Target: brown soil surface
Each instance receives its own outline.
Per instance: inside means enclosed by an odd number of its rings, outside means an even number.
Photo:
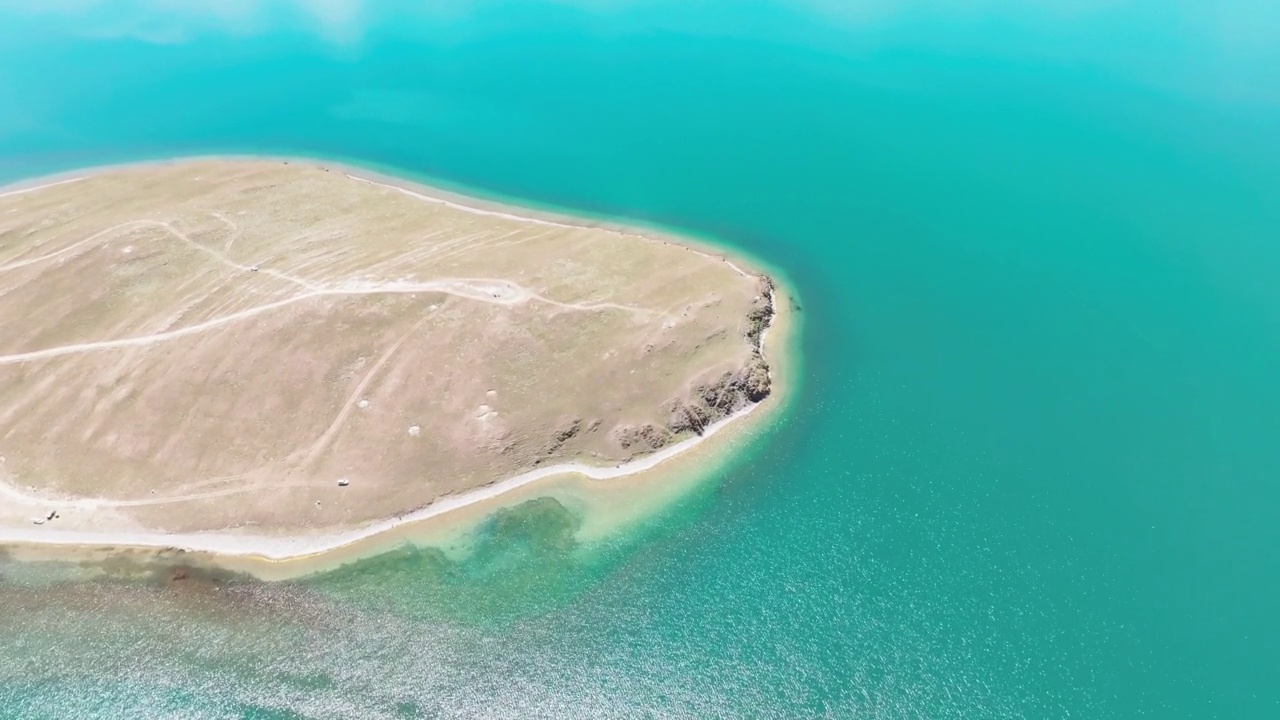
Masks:
[[[772,314],[770,284],[717,257],[665,240],[599,228],[577,227],[424,197],[298,161],[194,160],[118,169],[0,199],[0,483],[11,493],[66,499],[101,498],[95,511],[49,522],[86,527],[99,523],[177,532],[248,528],[265,533],[341,527],[411,511],[439,497],[480,487],[546,464],[574,461],[615,465],[671,443],[769,393],[768,368],[759,352],[760,335]],[[0,523],[31,523],[32,508],[0,498]]]

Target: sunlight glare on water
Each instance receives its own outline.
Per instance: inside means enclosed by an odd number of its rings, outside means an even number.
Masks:
[[[1280,363],[1280,4],[1246,0],[1085,0],[710,2],[485,0],[463,3],[61,1],[35,4],[0,0],[0,182],[104,163],[203,153],[295,154],[345,160],[554,206],[684,228],[745,250],[782,270],[796,287],[803,318],[802,388],[789,415],[709,483],[654,518],[617,534],[581,540],[582,518],[549,499],[513,508],[481,526],[464,557],[407,549],[304,581],[172,587],[158,581],[37,581],[54,569],[0,565],[0,718],[453,718],[457,717],[1250,718],[1280,717],[1280,634],[1272,606],[1279,593]]]

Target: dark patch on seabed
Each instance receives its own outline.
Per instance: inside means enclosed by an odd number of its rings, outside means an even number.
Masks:
[[[533,614],[558,606],[590,585],[594,573],[581,571],[606,564],[612,548],[583,546],[575,536],[581,526],[581,518],[553,498],[538,498],[495,513],[470,534],[461,553],[456,558],[439,549],[406,544],[392,551],[299,581],[299,585],[320,590],[327,596],[366,609],[380,608],[400,614],[450,617],[456,621],[473,622],[480,617],[495,621]]]
[[[0,547],[0,585],[67,583],[79,581],[118,582],[167,587],[188,592],[211,589],[230,584],[251,582],[252,578],[248,575],[216,567],[197,555],[174,549],[155,551],[133,551],[107,552],[99,558],[76,560],[16,560],[11,550]]]
[[[457,622],[508,622],[559,607],[590,587],[647,534],[643,524],[607,541],[584,545],[576,538],[582,519],[554,498],[538,498],[495,513],[468,534],[457,554],[407,543],[391,551],[297,580],[270,582],[191,561],[187,554],[173,551],[108,557],[85,562],[17,561],[0,548],[0,599],[11,621],[23,609],[62,604],[68,613],[107,603],[157,602],[213,619],[220,616],[232,621],[246,615],[262,618],[277,615],[291,623],[299,622],[313,628],[339,622],[351,613],[388,612],[399,616],[448,619]]]

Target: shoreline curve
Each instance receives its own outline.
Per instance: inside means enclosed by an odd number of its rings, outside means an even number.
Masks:
[[[461,510],[500,502],[466,524],[470,528],[501,508],[529,498],[511,498],[514,491],[558,478],[573,478],[607,491],[608,481],[641,476],[666,467],[723,431],[745,429],[747,416],[773,415],[793,398],[789,356],[795,339],[775,337],[781,326],[788,336],[793,333],[790,285],[779,283],[777,271],[752,272],[742,267],[765,264],[740,250],[664,228],[651,228],[625,222],[573,216],[566,211],[520,206],[518,200],[467,195],[350,164],[314,158],[264,155],[217,155],[181,157],[94,167],[24,180],[0,188],[0,198],[69,183],[115,169],[209,159],[250,159],[311,164],[340,171],[350,179],[391,189],[427,202],[440,203],[469,212],[562,227],[605,229],[620,235],[663,240],[712,259],[720,259],[737,272],[747,277],[766,276],[772,281],[773,316],[760,338],[760,350],[769,362],[774,389],[769,396],[707,426],[703,433],[629,462],[607,467],[568,463],[530,470],[478,489],[439,498],[422,507],[354,528],[305,534],[275,535],[230,532],[194,533],[73,531],[48,528],[0,528],[0,549],[53,554],[40,559],[70,559],[82,551],[105,550],[112,555],[136,551],[204,555],[202,564],[243,571],[256,576],[296,577],[323,570],[298,568],[281,573],[282,565],[326,557],[390,535],[392,531],[423,526],[434,520],[441,521]],[[0,483],[0,496],[39,507],[80,504],[109,506],[110,501],[91,498],[61,499],[31,497]],[[720,460],[733,452],[722,448]],[[355,558],[379,554],[388,548]]]

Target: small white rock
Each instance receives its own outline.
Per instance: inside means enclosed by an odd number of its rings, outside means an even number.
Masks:
[[[412,437],[416,437],[420,436],[421,432],[421,427],[415,424],[408,428],[408,435]]]
[[[366,399],[362,399],[357,403],[357,407],[361,409],[367,409],[371,403]]]

